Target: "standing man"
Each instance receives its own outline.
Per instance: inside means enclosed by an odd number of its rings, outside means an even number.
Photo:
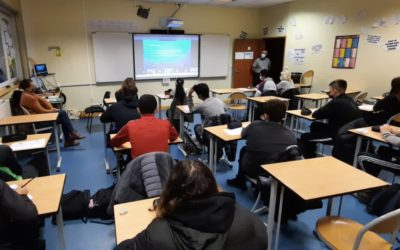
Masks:
[[[267,56],[268,53],[267,50],[263,50],[261,53],[260,57],[256,59],[253,63],[252,67],[253,75],[253,86],[255,86],[260,82],[259,75],[262,70],[267,70],[269,73],[271,66],[271,62],[270,60]]]

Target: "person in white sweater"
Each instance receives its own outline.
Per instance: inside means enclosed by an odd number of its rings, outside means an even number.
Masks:
[[[279,94],[281,94],[290,89],[296,88],[295,87],[293,81],[291,78],[291,73],[287,68],[281,72],[281,74],[280,78],[281,82],[278,83],[276,87]]]

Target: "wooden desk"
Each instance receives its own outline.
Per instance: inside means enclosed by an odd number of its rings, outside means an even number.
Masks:
[[[247,93],[247,92],[251,93],[256,92],[256,88],[223,88],[221,89],[211,89],[210,92],[211,92],[213,97],[214,97],[218,94],[219,95],[226,94],[230,94],[236,92],[240,92]]]
[[[301,109],[303,100],[310,100],[317,103],[316,104],[315,107],[318,108],[322,106],[322,100],[326,100],[330,98],[329,97],[327,94],[315,93],[308,93],[310,94],[305,94],[295,95],[295,97],[299,99],[298,105],[298,109]]]
[[[355,152],[353,162],[353,166],[357,168],[357,157],[359,153],[361,148],[361,144],[363,139],[367,139],[369,143],[370,140],[377,141],[384,143],[387,143],[380,132],[376,132],[372,131],[371,127],[365,127],[363,128],[351,129],[348,131],[357,135],[357,139]]]
[[[302,83],[294,83],[295,88],[311,88],[312,86],[312,84]]]
[[[19,87],[15,84],[16,85],[12,84],[14,85],[10,85],[10,87],[6,88],[8,87],[1,87],[0,90],[0,97],[2,97],[13,91],[17,89]]]
[[[47,122],[51,122],[53,123],[53,127],[55,138],[57,152],[57,164],[56,166],[57,172],[60,171],[62,158],[61,156],[58,132],[57,127],[57,118],[59,114],[60,113],[57,112],[53,113],[38,114],[26,115],[10,116],[0,120],[0,126],[6,126],[8,129],[8,126],[12,126],[12,131],[14,134],[14,125],[23,124],[34,123]],[[7,133],[8,135],[8,130]]]
[[[153,201],[158,198],[153,198],[137,201],[114,205],[115,230],[116,238],[116,243],[118,244],[125,240],[132,238],[145,229],[152,221],[156,216],[156,212],[148,210],[153,208]]]
[[[256,97],[250,97],[246,98],[249,100],[249,108],[248,121],[253,121],[254,119],[254,111],[255,107],[254,103],[261,103],[259,104],[265,103],[271,100],[276,99],[284,101],[289,101],[289,99],[276,96],[260,96]]]
[[[321,157],[310,159],[263,165],[262,167],[271,175],[273,180],[271,186],[270,203],[268,217],[268,229],[269,249],[272,249],[274,215],[275,213],[278,183],[282,184],[280,196],[282,202],[284,192],[284,188],[288,188],[305,200],[309,200],[329,198],[327,213],[329,215],[332,211],[332,197],[339,196],[356,192],[368,190],[381,187],[388,186],[389,184],[377,178],[332,157]],[[277,225],[275,245],[275,249],[278,249],[280,222],[280,216],[277,221]],[[281,212],[282,207],[280,202],[279,212]]]
[[[380,101],[378,100],[381,100],[385,98],[382,96],[375,96],[373,97],[370,98]]]
[[[226,132],[227,128],[227,125],[219,125],[217,126],[213,126],[204,128],[204,130],[210,133],[209,157],[209,164],[208,164],[210,168],[213,172],[214,173],[216,172],[217,162],[217,140],[220,139],[226,142],[238,140],[242,139],[241,138],[241,133],[240,135],[241,130],[236,134],[229,134]],[[249,122],[243,122],[242,124],[242,128],[246,127],[251,123]]]
[[[116,103],[117,102],[116,98],[104,98],[103,100],[106,105],[110,105]]]
[[[163,118],[162,117],[161,108],[161,104],[162,100],[172,99],[172,96],[170,95],[160,94],[156,94],[156,96],[158,100],[158,107],[159,119]]]
[[[48,176],[42,177],[38,177],[33,180],[26,186],[28,190],[30,195],[32,195],[32,201],[36,206],[39,215],[47,215],[57,213],[56,220],[57,218],[58,235],[59,239],[60,249],[65,249],[65,242],[64,238],[63,225],[62,210],[60,206],[60,202],[64,187],[66,174],[59,174],[57,175]],[[26,179],[18,181],[7,182],[8,185],[16,184],[19,186],[24,184],[30,179]]]
[[[350,95],[358,94],[362,92],[361,91],[356,89],[353,89],[349,88],[351,89],[346,89],[346,90],[345,94]],[[330,91],[327,89],[320,91],[324,93],[326,93],[326,94]]]
[[[297,109],[299,110],[287,110],[286,113],[296,118],[296,131],[298,131],[299,119],[305,119],[311,121],[317,120],[316,119],[312,117],[312,114],[308,115],[302,115],[301,113],[301,109]],[[291,131],[294,131],[293,125],[294,123],[294,119],[291,119],[290,123],[290,127]],[[313,112],[318,109],[314,108],[313,109],[309,109]]]
[[[28,149],[20,150],[12,148],[13,152],[18,152],[32,150],[44,150],[47,160],[47,162],[49,170],[49,174],[51,173],[50,168],[49,155],[47,145],[48,147],[48,143],[51,136],[51,133],[44,133],[42,134],[33,134],[27,135],[27,139],[25,140],[7,143],[0,143],[1,144],[7,145],[11,147],[13,143],[20,143],[36,140],[44,139],[45,141],[46,142],[42,145],[44,146],[37,146],[31,147]]]

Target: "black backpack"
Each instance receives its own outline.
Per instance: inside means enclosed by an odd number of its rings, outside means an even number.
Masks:
[[[380,216],[382,215],[400,208],[400,184],[394,184],[389,187],[381,190],[375,194],[370,202],[367,207],[367,211],[372,214]]]
[[[80,190],[73,190],[68,193],[62,195],[60,204],[62,209],[63,219],[66,220],[71,220],[80,219],[84,222],[87,222],[88,207],[90,196],[90,190],[78,191]],[[52,218],[52,222],[55,226],[56,222],[56,217],[54,214]]]
[[[92,206],[89,205],[88,214],[86,215],[90,218],[99,218],[103,220],[111,219],[113,217],[108,214],[107,213],[107,209],[111,200],[111,197],[115,187],[115,184],[107,188],[101,189],[99,189],[91,198],[90,196],[89,204],[92,204]]]

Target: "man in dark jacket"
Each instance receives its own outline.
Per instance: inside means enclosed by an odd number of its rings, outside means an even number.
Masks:
[[[311,141],[317,139],[330,138],[334,139],[340,127],[351,121],[352,121],[361,117],[361,112],[353,99],[345,94],[347,86],[347,81],[339,79],[329,83],[329,97],[333,99],[312,114],[312,117],[319,120],[327,119],[327,123],[317,122],[313,122],[310,127],[310,132],[301,135],[300,144],[305,158],[312,158],[316,156],[316,142]]]
[[[29,190],[20,188],[15,191],[10,188],[4,181],[0,180],[0,249],[21,250],[30,249],[35,250],[40,249],[44,249],[44,245],[39,239],[39,226],[38,213],[35,206],[27,196]]]
[[[292,132],[281,123],[285,115],[286,109],[286,103],[277,99],[266,102],[263,107],[265,113],[261,116],[262,120],[254,121],[247,127],[242,130],[242,138],[247,140],[246,143],[246,147],[243,147],[240,153],[239,168],[236,178],[227,180],[228,185],[236,187],[245,190],[246,188],[246,175],[253,178],[256,178],[266,171],[261,168],[261,164],[266,164],[275,161],[280,153],[284,152],[288,146],[297,144],[296,138]]]
[[[122,92],[122,99],[116,103],[112,105],[102,114],[100,118],[101,122],[105,123],[110,122],[115,122],[115,126],[111,132],[116,133],[125,125],[131,120],[135,120],[140,118],[140,115],[137,109],[138,105],[137,93],[138,91],[136,87],[126,88]]]
[[[388,95],[383,98],[383,99],[378,101],[374,106],[373,109],[374,111],[379,113],[379,115],[373,117],[375,121],[371,121],[371,119],[367,119],[367,122],[372,125],[380,125],[386,123],[389,118],[396,114],[400,113],[400,77],[395,77],[397,78],[392,79],[391,85],[391,89]],[[400,127],[400,124],[395,124],[399,125]]]

